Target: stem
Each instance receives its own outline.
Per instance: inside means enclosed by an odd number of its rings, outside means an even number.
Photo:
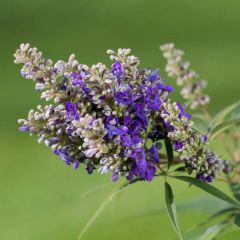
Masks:
[[[225,137],[227,136],[223,133],[221,133],[219,137],[225,149],[228,154],[232,159],[233,160],[235,160],[235,157],[233,153],[232,154],[232,150],[228,145]]]
[[[229,147],[225,138],[226,135],[223,133],[221,133],[219,137],[219,138],[223,145],[230,158],[232,158],[232,160],[236,160],[235,157],[235,156],[232,152],[231,148]],[[207,108],[208,107],[202,107],[202,110],[204,114],[208,120],[209,121],[213,120],[212,119],[211,115]]]
[[[206,107],[203,107],[201,108],[205,116],[209,122],[212,120],[211,114],[210,113]]]
[[[174,157],[173,159],[173,163],[182,163],[183,161],[178,157]],[[166,164],[168,161],[167,159],[168,159],[166,155],[165,154],[161,154],[160,152],[159,156],[161,159],[166,160]],[[163,163],[165,163],[165,161],[160,161]]]

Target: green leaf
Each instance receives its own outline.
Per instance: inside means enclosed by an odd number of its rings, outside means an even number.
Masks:
[[[214,196],[224,201],[237,206],[238,207],[240,207],[239,203],[238,203],[233,199],[227,195],[226,194],[215,187],[207,183],[201,181],[195,178],[194,178],[187,176],[172,176],[172,177],[177,179],[188,183],[197,187]]]
[[[173,171],[180,172],[186,172],[186,166],[181,166],[177,168]]]
[[[169,216],[173,227],[177,234],[179,238],[180,239],[182,240],[183,239],[181,234],[178,222],[176,209],[174,201],[174,198],[171,186],[166,182],[165,183],[165,200],[168,213]]]
[[[223,209],[215,213],[209,217],[204,221],[197,225],[196,228],[201,227],[201,226],[209,224],[209,222],[215,219],[216,218],[225,216],[229,216],[230,214],[237,213],[240,211],[240,209],[236,207],[230,207]]]
[[[197,121],[197,119],[202,121],[206,123],[206,119],[205,115],[197,113],[193,113],[192,115],[192,119],[195,120],[196,119]]]
[[[167,154],[168,158],[168,169],[169,169],[173,161],[173,151],[172,144],[169,138],[167,138],[164,140]]]
[[[226,115],[230,115],[239,105],[240,107],[240,101],[236,101],[238,102],[232,104],[224,109],[216,115],[213,119],[210,124],[210,128],[212,129],[213,128],[217,125],[224,121],[224,119],[228,116]]]
[[[239,227],[240,227],[240,214],[239,214],[237,215],[236,215],[234,219],[234,223]]]
[[[240,209],[236,207],[228,207],[230,208],[226,208],[219,211],[208,218],[208,221],[218,217],[223,217],[221,216],[227,215],[231,213],[238,212],[240,211]]]
[[[212,129],[211,128],[209,132],[210,136],[209,138],[212,140],[213,139],[222,132],[226,130],[228,128],[235,124],[240,123],[240,116],[237,116],[233,119],[231,119],[223,122],[217,125]]]
[[[196,131],[202,134],[206,134],[208,131],[208,127],[206,123],[205,124],[198,121],[194,121],[193,124],[192,128]]]
[[[223,221],[225,222],[222,222],[218,224],[213,225],[206,229],[206,231],[200,236],[199,240],[211,240],[216,239],[216,237],[220,235],[226,228],[230,226],[230,224],[231,223]]]
[[[232,191],[236,199],[240,201],[240,183],[238,182],[234,182],[230,184],[231,191]]]
[[[192,114],[193,125],[192,128],[198,132],[203,133],[201,134],[206,134],[208,131],[209,125],[207,121],[206,122],[206,117],[204,115],[200,114]]]

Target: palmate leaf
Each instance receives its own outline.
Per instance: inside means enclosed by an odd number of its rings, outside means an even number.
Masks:
[[[168,214],[171,221],[172,225],[178,236],[181,240],[183,239],[181,233],[178,222],[176,209],[174,201],[174,197],[171,186],[166,182],[165,183],[165,200]]]
[[[238,102],[234,103],[229,106],[225,108],[214,117],[211,122],[209,126],[210,126],[211,130],[212,129],[216,126],[222,123],[226,117],[232,113],[236,109],[240,106],[240,101],[236,101]]]
[[[223,221],[223,222],[213,225],[206,229],[204,233],[200,236],[199,240],[211,240],[216,239],[217,235],[218,236],[226,230],[230,225],[231,224],[227,221]]]
[[[236,207],[230,207],[220,210],[217,212],[213,214],[204,221],[197,225],[195,228],[198,228],[202,226],[210,224],[210,222],[216,219],[217,218],[225,217],[229,217],[230,215],[239,213],[240,215],[240,209]]]
[[[205,115],[197,113],[193,113],[192,116],[192,118],[195,122],[195,118],[196,120],[200,120],[206,123],[207,123],[206,120],[206,119]]]
[[[194,130],[204,135],[207,134],[208,130],[208,125],[205,123],[197,121],[194,121],[192,127]]]
[[[230,187],[232,192],[237,200],[240,201],[240,183],[238,182],[234,182],[230,184]]]
[[[230,127],[239,123],[240,123],[240,115],[238,115],[233,118],[234,119],[227,120],[221,123],[210,129],[209,128],[209,133],[210,137],[208,137],[212,140],[213,139],[222,132],[229,128]]]
[[[229,208],[221,211],[221,210],[212,216],[202,223],[198,224],[195,228],[184,234],[184,240],[215,240],[228,229],[232,226],[232,214],[234,209],[233,208]],[[223,220],[219,222],[214,224],[210,224],[212,219],[216,217],[220,217],[221,216],[225,216]],[[235,208],[235,211],[240,210]],[[226,215],[224,214],[229,213]],[[208,227],[205,226],[208,225]]]
[[[206,134],[208,131],[209,125],[207,121],[206,122],[206,117],[204,115],[200,114],[192,114],[192,118],[193,122],[192,128],[198,132],[203,133],[201,134]]]
[[[240,214],[239,214],[235,216],[234,221],[235,225],[239,227],[240,227]]]
[[[188,183],[197,187],[214,196],[224,201],[234,205],[240,208],[240,204],[238,203],[233,199],[220,190],[213,186],[207,183],[201,181],[197,179],[187,176],[172,176],[172,177],[177,179]]]
[[[202,228],[195,229],[190,231],[185,234],[184,235],[184,240],[213,240],[225,231],[230,225],[229,223],[221,222],[222,223],[212,225],[207,228],[202,229]]]
[[[174,158],[173,153],[173,151],[172,144],[169,138],[165,138],[165,141],[164,139],[167,154],[168,160],[168,169],[169,169],[173,161],[173,156]]]
[[[208,222],[218,217],[227,216],[230,214],[238,212],[240,213],[240,209],[236,207],[229,207],[221,210],[216,213],[215,213],[208,218]]]
[[[184,240],[216,240],[222,234],[227,230],[231,228],[232,225],[230,221],[222,221],[222,222],[215,224],[212,225],[207,228],[197,228],[190,231],[184,234]]]

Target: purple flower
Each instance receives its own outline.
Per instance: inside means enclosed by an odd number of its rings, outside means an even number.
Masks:
[[[68,165],[71,165],[72,160],[70,158],[68,154],[68,153],[61,149],[57,149],[53,152],[56,154]]]
[[[119,120],[116,116],[112,115],[108,116],[107,115],[105,122],[106,127],[108,125],[117,125],[119,121]]]
[[[170,123],[166,122],[163,118],[162,121],[162,122],[165,127],[166,127],[169,132],[173,132],[175,130],[174,125],[173,127]]]
[[[78,86],[82,88],[83,92],[87,95],[88,98],[89,96],[89,94],[91,91],[86,85],[84,81],[84,79],[85,75],[86,75],[84,71],[79,72],[81,73],[77,73],[75,72],[71,74],[71,76],[72,80],[73,78],[72,83],[74,86]]]
[[[75,86],[77,85],[81,87],[85,86],[84,85],[84,81],[83,80],[85,76],[85,72],[83,71],[82,71],[79,73],[74,72],[71,74],[71,78],[74,80],[72,80],[72,84]]]
[[[118,83],[119,85],[121,82],[121,80],[124,74],[124,69],[123,65],[119,62],[115,62],[112,66],[112,74],[117,77]]]
[[[59,137],[53,137],[48,139],[47,139],[50,147],[51,146],[54,144],[58,143],[60,141]]]
[[[204,173],[198,173],[196,177],[198,179],[204,182],[210,183],[211,181],[212,183],[213,177],[210,175],[204,176]]]
[[[20,127],[19,130],[21,132],[25,132],[29,131],[30,127],[28,125],[24,125]]]
[[[80,163],[77,159],[73,164],[73,167],[75,170],[79,167]]]
[[[132,158],[136,161],[136,164],[134,164],[134,167],[131,173],[128,177],[129,178],[134,175],[136,176],[140,176],[143,180],[150,181],[152,180],[154,176],[156,171],[156,166],[155,168],[154,164],[149,161],[146,160],[146,155],[143,148],[135,148],[130,156]]]
[[[173,144],[173,148],[176,150],[181,150],[183,147],[183,143],[180,141],[175,141]]]
[[[159,164],[160,162],[160,160],[157,147],[154,145],[153,144],[149,150],[150,155],[154,158],[152,159]]]
[[[202,138],[203,142],[206,143],[208,139],[207,135],[204,135]]]
[[[145,175],[144,179],[147,181],[152,181],[153,177],[154,178],[156,170],[156,168],[153,163],[152,163],[148,161],[147,163],[147,167],[145,171]]]
[[[161,78],[158,76],[159,68],[155,70],[150,74],[150,76],[148,78],[149,81],[152,82]]]
[[[66,115],[69,121],[70,120],[79,120],[79,115],[76,104],[71,102],[66,102],[65,105],[66,111]]]
[[[161,84],[163,83],[159,83],[156,85],[156,89],[161,90],[168,92],[172,92],[173,91],[173,87],[169,85]]]
[[[129,135],[123,135],[122,137],[121,135],[122,146],[126,147],[130,147],[136,145],[141,142],[141,138],[137,136],[130,137],[132,136]]]
[[[116,102],[118,105],[122,104],[127,106],[131,104],[133,101],[132,94],[131,96],[131,91],[127,90],[123,91],[116,91],[114,95],[114,98]]]
[[[120,126],[118,127],[110,125],[107,125],[106,129],[108,130],[108,134],[110,138],[113,136],[119,136],[126,135],[128,132],[128,128],[125,126]]]
[[[145,159],[146,161],[146,156],[145,152],[143,148],[135,148],[129,156],[130,157],[136,160],[140,160],[138,161],[143,162]]]
[[[180,111],[179,116],[179,118],[186,117],[187,119],[191,119],[191,115],[189,113],[185,112],[185,110],[183,106],[179,103],[177,103],[177,105]]]
[[[136,119],[142,124],[142,128],[146,128],[148,125],[148,119],[145,113],[142,111],[143,112],[135,113],[135,119]]]
[[[148,98],[148,108],[152,110],[158,111],[160,108],[162,104],[162,102],[159,97],[158,95],[155,95],[152,99]]]
[[[117,181],[119,176],[118,172],[114,172],[112,176],[112,180],[113,182]]]

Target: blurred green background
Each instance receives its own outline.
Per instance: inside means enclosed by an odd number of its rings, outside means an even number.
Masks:
[[[210,108],[214,113],[226,105],[239,99],[240,51],[240,0],[143,0],[74,0],[63,1],[43,0],[39,1],[29,0],[0,0],[0,73],[1,79],[0,110],[0,146],[1,150],[0,165],[0,240],[75,240],[84,225],[113,188],[119,183],[110,183],[110,176],[101,176],[97,174],[87,176],[83,170],[75,171],[67,167],[60,161],[43,145],[38,145],[35,138],[31,138],[25,134],[18,133],[17,119],[25,117],[29,109],[34,108],[39,102],[39,93],[35,92],[33,82],[22,79],[19,66],[13,64],[13,54],[21,42],[29,42],[43,51],[44,55],[54,60],[68,58],[69,54],[76,53],[80,62],[91,64],[101,61],[108,62],[105,51],[110,48],[128,47],[133,49],[134,54],[140,57],[143,66],[160,67],[164,76],[164,62],[159,50],[159,44],[172,41],[180,48],[184,49],[195,70],[209,83],[208,91],[212,99]],[[114,199],[91,227],[83,239],[89,240],[122,239],[163,239],[176,239],[164,208],[163,187],[163,179],[157,179],[151,183],[141,183],[132,186]],[[223,204],[202,192],[195,189],[190,189],[185,185],[172,181],[177,203],[181,228],[186,231]],[[240,236],[239,231],[224,235],[221,239],[236,240]],[[105,183],[105,187],[88,194],[83,199],[82,194]],[[169,83],[173,85],[173,80],[169,79]],[[227,155],[218,147],[222,154]]]

